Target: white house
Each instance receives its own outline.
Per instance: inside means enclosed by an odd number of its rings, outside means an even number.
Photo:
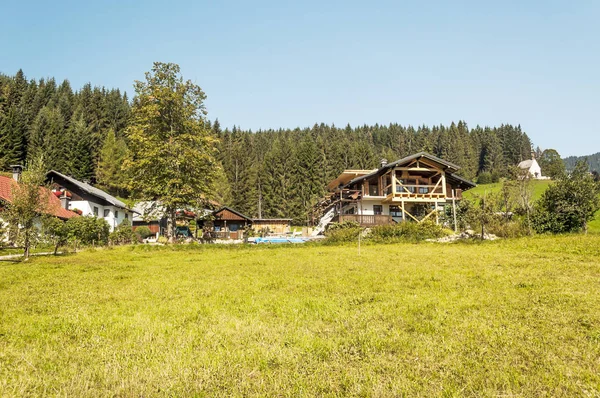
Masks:
[[[545,177],[542,175],[542,171],[536,159],[532,157],[532,159],[527,160],[523,161],[518,164],[519,169],[523,170],[527,170],[531,176],[535,179],[542,180],[549,179],[549,177]]]
[[[18,165],[13,165],[13,178],[4,176],[0,176],[0,242],[6,242],[8,237],[2,233],[2,230],[7,228],[8,224],[2,219],[2,210],[7,207],[10,206],[13,201],[13,192],[16,187],[18,187],[22,166]],[[44,187],[40,187],[40,193],[47,198],[46,209],[46,213],[62,220],[66,220],[75,217],[79,217],[76,213],[67,210],[62,207],[59,199],[54,194]],[[41,229],[42,225],[41,220],[38,216],[34,221],[36,228]]]
[[[47,179],[50,183],[53,190],[59,197],[63,208],[77,212],[84,216],[93,216],[104,219],[108,222],[111,232],[126,219],[131,224],[133,217],[133,211],[128,208],[126,204],[109,194],[86,183],[52,170],[47,175]]]

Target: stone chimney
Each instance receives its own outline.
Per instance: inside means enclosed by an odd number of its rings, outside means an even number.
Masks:
[[[15,181],[19,182],[21,174],[23,170],[23,166],[21,165],[12,165],[10,166],[12,169],[12,176]]]
[[[384,158],[380,160],[380,168],[381,168],[385,167],[388,163],[387,159]]]

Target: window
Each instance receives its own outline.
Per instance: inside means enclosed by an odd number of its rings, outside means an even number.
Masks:
[[[375,215],[382,215],[383,211],[383,206],[381,205],[373,205],[374,216]]]
[[[103,217],[109,217],[110,211],[109,209],[104,209]]]
[[[114,217],[117,218],[118,218],[118,211],[115,211],[114,215],[115,213]]]
[[[124,217],[127,221],[129,218],[129,214],[126,212],[125,211]]]
[[[402,213],[399,207],[399,206],[394,205],[390,205],[390,215],[393,217],[402,217]]]
[[[98,217],[99,213],[99,211],[98,207],[94,206],[93,209],[93,213],[95,217]]]
[[[228,225],[229,229],[229,231],[234,232],[238,231],[239,229],[239,225],[234,223]]]
[[[427,194],[429,191],[427,187],[419,187],[419,193],[422,194]]]

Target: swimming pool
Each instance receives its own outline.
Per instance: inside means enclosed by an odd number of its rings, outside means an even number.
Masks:
[[[309,240],[308,238],[294,237],[258,237],[254,239],[252,243],[258,244],[261,243],[304,243]]]

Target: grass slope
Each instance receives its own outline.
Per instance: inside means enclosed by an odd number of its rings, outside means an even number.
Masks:
[[[502,183],[494,183],[492,184],[484,184],[467,191],[463,194],[466,199],[472,199],[478,196],[482,196],[486,193],[489,194],[499,192],[502,186]],[[533,196],[534,201],[540,198],[544,191],[552,184],[552,180],[533,180],[532,182],[534,191]],[[594,233],[600,233],[600,211],[598,211],[595,216],[594,220],[588,224],[588,231]]]
[[[500,192],[502,185],[501,181],[500,183],[487,184],[479,185],[474,188],[467,191],[463,194],[465,198],[470,199],[476,195],[481,196],[485,193],[489,194]],[[532,180],[533,191],[533,199],[536,200],[540,198],[543,193],[548,187],[552,182],[551,180]]]
[[[324,395],[347,396],[594,396],[600,394],[600,236],[545,237],[478,244],[441,245],[427,244],[365,245],[359,258],[355,246],[335,246],[209,248],[179,251],[147,247],[123,248],[52,258],[38,258],[24,264],[0,262],[0,396],[271,396]]]

